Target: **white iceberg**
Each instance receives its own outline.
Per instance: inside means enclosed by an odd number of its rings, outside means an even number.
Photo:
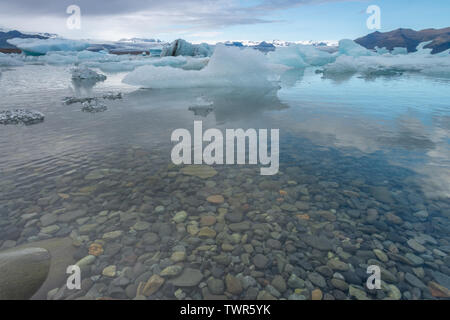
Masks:
[[[202,87],[270,87],[277,86],[280,72],[285,71],[287,67],[276,66],[272,65],[264,54],[256,50],[250,49],[240,49],[236,47],[227,47],[222,45],[218,45],[207,66],[200,70],[185,70],[168,67],[157,67],[150,65],[140,67],[127,75],[122,82],[132,85],[149,88],[179,88]]]
[[[7,42],[17,47],[23,51],[27,54],[34,55],[43,55],[51,51],[80,51],[84,50],[89,47],[89,43],[83,41],[63,39],[59,38],[40,39],[32,38],[14,38],[7,40]]]
[[[213,52],[212,47],[205,43],[197,44],[192,44],[182,39],[178,39],[163,47],[161,53],[160,57],[171,56],[200,56],[204,57],[211,56]]]

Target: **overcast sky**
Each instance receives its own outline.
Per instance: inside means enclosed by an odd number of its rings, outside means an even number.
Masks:
[[[444,0],[318,0],[130,0],[0,0],[0,27],[30,31],[56,33],[67,38],[86,38],[111,40],[134,37],[159,38],[163,40],[172,40],[180,37],[192,41],[252,40],[256,41],[277,39],[286,40],[338,40],[344,38],[354,38],[375,31],[366,29],[366,21],[369,16],[366,12],[368,6],[374,4],[381,8],[382,31],[388,31],[400,27],[419,29],[431,27],[440,28],[449,26],[450,0]],[[65,24],[69,16],[66,12],[67,7],[74,4],[81,8],[81,30],[70,30]]]

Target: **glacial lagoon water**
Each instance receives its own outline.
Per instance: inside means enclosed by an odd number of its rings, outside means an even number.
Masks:
[[[324,77],[313,69],[287,71],[282,77],[279,89],[208,88],[182,89],[138,89],[120,82],[126,73],[107,74],[108,79],[93,86],[81,86],[71,82],[69,67],[27,65],[2,71],[0,78],[0,109],[27,108],[45,113],[45,122],[28,126],[14,125],[0,126],[0,245],[2,249],[43,240],[57,244],[70,238],[71,248],[63,258],[68,264],[79,263],[82,268],[82,289],[73,291],[65,289],[67,275],[62,272],[35,297],[54,299],[99,298],[144,299],[272,299],[438,299],[447,295],[450,288],[450,81],[416,74],[368,78],[351,75],[335,78]],[[192,168],[170,164],[171,132],[178,128],[192,129],[194,120],[202,120],[204,128],[280,128],[280,173],[273,176],[260,176],[258,166],[220,166]],[[123,92],[123,99],[104,101],[108,111],[93,114],[82,112],[80,104],[63,105],[62,98],[73,95],[100,96],[110,92]],[[369,291],[366,286],[368,265],[381,267],[382,289]]]

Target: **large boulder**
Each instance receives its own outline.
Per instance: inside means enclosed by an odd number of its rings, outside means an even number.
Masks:
[[[22,299],[43,300],[47,299],[47,293],[54,288],[58,288],[65,283],[69,275],[65,273],[69,265],[74,265],[76,261],[73,256],[78,249],[72,244],[73,240],[69,237],[64,238],[53,238],[24,244],[1,252],[0,254],[12,252],[21,252],[22,250],[39,249],[45,249],[50,255],[51,259],[48,274],[41,285],[36,289],[32,290],[30,289],[31,296]],[[28,274],[34,278],[38,278],[38,268],[31,267],[27,268]],[[4,279],[8,279],[10,275],[0,270],[0,292],[3,287]],[[15,280],[17,285],[23,285],[23,281]],[[0,299],[14,299],[12,298],[3,298],[0,293]]]
[[[50,254],[45,248],[24,248],[22,249],[12,249],[0,252],[0,300],[23,300],[30,299],[38,290],[47,278],[50,268]]]

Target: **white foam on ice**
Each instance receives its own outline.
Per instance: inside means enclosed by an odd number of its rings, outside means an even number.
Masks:
[[[132,85],[149,88],[178,88],[201,87],[271,87],[278,84],[273,82],[278,80],[280,72],[286,70],[286,67],[276,67],[270,63],[266,56],[261,52],[251,49],[241,49],[234,47],[227,47],[222,45],[218,45],[207,66],[200,70],[185,70],[167,67],[157,67],[150,65],[140,67],[127,75],[122,82]]]

